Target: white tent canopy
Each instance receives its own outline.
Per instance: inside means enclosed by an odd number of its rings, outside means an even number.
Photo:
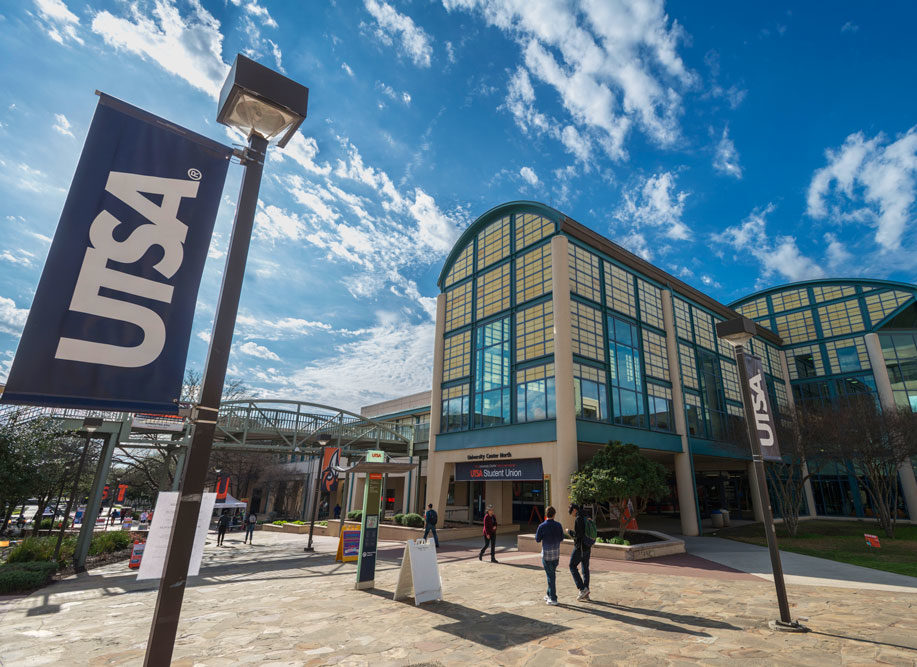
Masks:
[[[241,501],[235,498],[227,492],[226,498],[223,501],[217,500],[214,506],[214,511],[219,511],[229,509],[243,509],[247,507],[247,503]]]

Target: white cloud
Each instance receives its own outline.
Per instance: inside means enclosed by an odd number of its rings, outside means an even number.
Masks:
[[[730,245],[739,253],[747,253],[757,259],[761,266],[761,278],[768,278],[776,273],[783,278],[792,282],[823,277],[826,273],[815,261],[802,254],[797,245],[795,238],[787,235],[780,235],[772,240],[768,237],[766,229],[766,217],[776,209],[772,203],[763,209],[756,209],[740,224],[726,229],[721,233],[712,235],[712,241],[718,246]]]
[[[578,130],[615,159],[626,158],[625,140],[633,125],[639,126],[654,142],[664,146],[673,144],[680,136],[681,91],[693,85],[696,77],[685,66],[676,49],[684,37],[682,27],[666,15],[661,0],[585,0],[577,4],[565,3],[530,2],[526,0],[442,0],[447,10],[461,9],[480,12],[488,23],[504,31],[518,43],[522,52],[525,71],[553,89]],[[540,113],[534,109],[534,90],[520,96],[518,70],[510,79],[506,105],[522,127],[545,131],[538,123]]]
[[[452,220],[442,213],[436,204],[434,198],[419,188],[415,188],[414,195],[414,202],[410,205],[409,210],[416,223],[419,234],[418,240],[434,250],[445,254],[452,248],[459,235],[459,230]]]
[[[848,251],[844,243],[837,239],[835,235],[827,232],[824,236],[824,241],[828,244],[826,252],[829,266],[833,272],[845,275],[849,275],[857,271],[853,265],[854,255]]]
[[[859,30],[859,26],[849,21],[840,28],[841,33],[854,33]]]
[[[913,236],[914,204],[917,193],[917,125],[890,142],[882,133],[868,140],[862,132],[849,135],[839,149],[826,151],[828,164],[815,172],[810,183],[807,198],[807,214],[816,219],[827,219],[837,223],[865,223],[875,228],[875,240],[885,252],[900,250],[904,238]]]
[[[70,129],[71,128],[71,124],[64,114],[55,114],[55,122],[53,126],[53,129],[62,135],[72,137],[74,136]]]
[[[254,238],[268,240],[273,242],[291,240],[298,240],[305,237],[305,223],[294,213],[290,213],[272,204],[258,210],[255,217]]]
[[[35,5],[38,10],[41,21],[46,30],[49,37],[61,45],[69,39],[81,45],[85,42],[77,33],[80,20],[67,6],[62,0],[35,0]]]
[[[257,339],[274,341],[283,340],[288,340],[310,335],[319,332],[332,330],[331,325],[318,321],[312,321],[299,318],[288,317],[279,319],[267,318],[259,318],[247,313],[241,313],[237,316],[236,327],[236,333],[247,340]],[[206,338],[209,342],[209,332]]]
[[[453,64],[457,62],[457,60],[454,47],[451,41],[446,41],[445,45],[447,60]]]
[[[644,235],[636,231],[632,231],[621,238],[616,239],[624,248],[646,260],[650,261],[652,257],[647,241]]]
[[[390,86],[382,82],[377,82],[376,85],[377,90],[379,90],[386,96],[395,101],[401,102],[407,106],[409,106],[412,99],[410,94],[406,91],[399,93]]]
[[[713,165],[717,172],[740,179],[742,178],[742,169],[739,163],[739,156],[734,144],[728,135],[728,126],[723,131],[721,138],[716,147]]]
[[[691,238],[691,231],[682,220],[688,193],[684,191],[678,191],[675,182],[675,175],[670,172],[662,172],[646,179],[642,185],[625,191],[623,195],[623,203],[616,212],[617,218],[632,225],[637,232],[644,233],[649,228],[661,229],[664,237],[674,240],[687,240]]]
[[[221,60],[223,35],[220,30],[220,22],[195,1],[185,16],[168,0],[154,0],[152,11],[144,11],[136,1],[127,5],[129,18],[118,17],[107,11],[100,11],[93,17],[92,30],[103,38],[105,42],[116,49],[133,53],[157,63],[165,70],[214,98],[218,95],[230,67]]]
[[[246,355],[274,361],[280,361],[280,357],[268,348],[250,341],[239,346],[238,351]]]
[[[341,68],[348,76],[353,77],[354,73],[351,67],[350,67],[346,62],[342,63]]]
[[[282,162],[288,158],[293,160],[309,173],[320,175],[326,175],[330,173],[332,167],[327,163],[319,164],[314,161],[320,151],[314,137],[306,137],[301,132],[297,132],[283,150],[272,150],[268,152],[268,160],[274,162]]]
[[[23,249],[11,250],[7,249],[0,253],[0,260],[15,264],[18,264],[27,267],[32,267],[35,256],[34,254]]]
[[[235,7],[240,7],[254,18],[258,19],[264,25],[271,28],[277,28],[278,24],[270,15],[266,8],[258,4],[257,0],[250,0],[246,2],[242,0],[230,0]]]
[[[364,0],[365,7],[377,22],[375,33],[378,39],[387,45],[392,45],[395,38],[399,41],[399,50],[403,50],[418,67],[430,67],[432,54],[431,38],[423,29],[416,25],[411,18],[400,13],[390,5],[383,0]]]
[[[531,167],[524,166],[520,169],[519,173],[522,178],[533,187],[538,185],[540,181],[537,175]]]
[[[15,302],[11,299],[0,296],[0,332],[15,335],[19,335],[24,327],[28,314],[28,310],[17,308]]]
[[[299,370],[290,373],[273,370],[255,373],[253,382],[260,383],[265,394],[278,396],[289,395],[294,391],[298,395],[320,395],[324,403],[357,411],[360,406],[429,389],[432,363],[434,327],[430,322],[414,324],[405,321],[401,313],[377,312],[377,323],[366,330],[351,333],[356,339],[337,345],[319,360]]]

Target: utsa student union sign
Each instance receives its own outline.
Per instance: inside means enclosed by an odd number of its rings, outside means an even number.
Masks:
[[[455,481],[543,481],[544,477],[541,458],[508,460],[489,462],[459,462],[455,464]]]

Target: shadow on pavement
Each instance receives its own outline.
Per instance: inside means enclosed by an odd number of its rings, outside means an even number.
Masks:
[[[917,647],[890,643],[871,639],[831,633],[814,630],[810,630],[810,634],[817,635],[865,643],[902,649],[913,651],[917,651]]]
[[[417,609],[441,615],[453,619],[454,623],[444,623],[433,628],[495,650],[500,651],[568,630],[568,627],[506,612],[492,614],[451,602],[440,601],[422,604]],[[367,591],[371,594],[391,600],[394,592],[378,589]],[[412,600],[400,603],[413,605]]]
[[[743,631],[743,628],[724,622],[697,616],[672,613],[648,609],[632,607],[596,600],[589,600],[590,604],[626,612],[659,617],[664,618],[670,621],[707,628]]]
[[[560,603],[559,607],[586,614],[594,615],[607,620],[665,632],[670,632],[702,637],[711,637],[708,633],[694,630],[651,619],[645,619],[617,614],[595,607],[589,606]]]

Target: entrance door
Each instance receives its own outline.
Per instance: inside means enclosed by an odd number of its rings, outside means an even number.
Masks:
[[[472,497],[471,502],[474,521],[483,521],[486,507],[484,492],[484,482],[471,482],[471,491]]]

